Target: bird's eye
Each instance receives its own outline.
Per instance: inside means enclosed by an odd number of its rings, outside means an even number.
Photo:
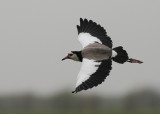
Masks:
[[[72,56],[74,54],[69,54],[67,55]]]

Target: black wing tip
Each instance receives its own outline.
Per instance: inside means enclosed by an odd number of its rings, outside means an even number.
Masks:
[[[72,91],[72,93],[78,93],[76,91]]]
[[[97,23],[90,19],[89,20],[85,18],[83,19],[84,18],[80,18],[80,26],[78,25],[81,29],[82,26],[85,26],[86,23],[86,25],[91,24],[89,25],[95,29],[100,29],[102,32],[102,30],[106,32],[104,33],[107,33],[105,29],[103,29],[105,28],[100,25],[101,24],[97,24]],[[91,27],[90,29],[92,29]],[[82,30],[81,32],[83,32]],[[85,23],[84,24],[84,22],[85,22]]]
[[[84,18],[83,19],[81,16],[80,21],[88,21],[88,19]]]
[[[78,35],[80,32],[80,27],[81,26],[77,25]]]
[[[77,87],[76,88],[73,92],[72,90],[72,93],[77,93],[83,90],[85,90],[89,88],[84,89],[86,88],[81,89],[83,88],[79,87],[83,85],[80,85]]]
[[[90,19],[89,20],[86,18],[80,18],[80,22],[85,23],[83,22],[88,22],[85,24],[92,23],[93,24],[94,22],[97,26],[98,24],[97,23]]]
[[[75,94],[81,91],[80,89],[80,91],[76,90],[75,90],[73,91],[72,92],[72,93],[76,93]]]
[[[80,18],[80,22],[82,20],[83,22],[83,18]]]
[[[79,89],[79,85],[78,87],[76,87],[74,91],[71,92],[74,93],[75,93],[75,94],[80,91],[82,90]]]
[[[98,24],[95,22],[89,19],[89,20],[85,18],[80,18],[80,25],[77,26],[78,32],[78,34],[83,33],[81,32],[86,33],[90,33],[92,36],[97,37],[102,41],[102,44],[106,45],[111,48],[112,48],[112,41],[111,39],[107,34],[106,30],[103,28],[105,27],[103,27],[99,24]]]

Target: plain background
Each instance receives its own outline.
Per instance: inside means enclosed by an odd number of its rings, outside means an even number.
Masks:
[[[105,96],[108,95],[124,95],[131,91],[139,89],[151,88],[159,92],[160,92],[160,78],[159,61],[160,55],[159,51],[160,47],[159,45],[160,39],[160,0],[120,0],[122,1],[114,0],[80,0],[82,1],[74,0],[25,0],[1,0],[0,3],[0,95],[5,95],[30,92],[34,94],[42,96],[55,94],[61,91],[70,91],[74,90],[77,75],[80,69],[81,63],[68,60],[62,62],[61,60],[69,51],[81,50],[81,46],[77,39],[78,34],[77,33],[76,25],[79,24],[79,18],[84,18],[91,19],[101,25],[106,29],[107,33],[112,39],[114,47],[122,45],[127,51],[130,57],[142,60],[144,64],[134,64],[126,63],[122,65],[113,62],[113,68],[110,74],[104,83],[97,87],[79,94],[96,94]]]

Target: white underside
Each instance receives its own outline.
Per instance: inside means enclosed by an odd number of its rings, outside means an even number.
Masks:
[[[80,43],[81,43],[83,48],[90,44],[92,44],[96,42],[100,43],[101,45],[102,43],[98,38],[93,36],[88,33],[81,33],[78,35],[78,39]]]
[[[113,50],[112,51],[112,57],[116,57],[117,56],[117,52]]]
[[[77,81],[76,86],[77,87],[82,84],[82,83],[88,79],[89,79],[89,77],[97,71],[98,67],[94,67],[98,65],[98,66],[102,63],[100,62],[96,62],[93,60],[91,60],[84,58],[82,64],[81,69],[77,77]]]

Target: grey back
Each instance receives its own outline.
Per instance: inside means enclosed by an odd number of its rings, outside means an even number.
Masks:
[[[110,56],[111,58],[112,53],[112,49],[102,44],[96,43],[92,44],[91,44],[85,47],[82,51],[82,57],[85,58],[94,60],[99,61],[109,59]]]

